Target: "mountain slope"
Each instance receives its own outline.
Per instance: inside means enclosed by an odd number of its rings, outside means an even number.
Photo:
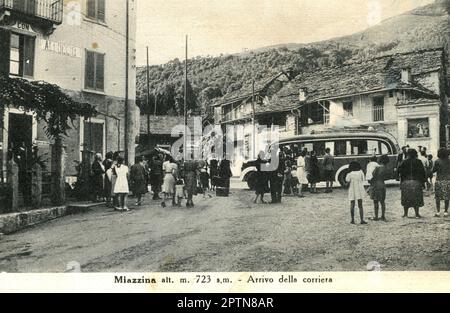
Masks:
[[[437,0],[432,4],[422,7],[384,21],[377,25],[366,30],[349,36],[308,44],[289,44],[258,49],[247,53],[214,57],[199,57],[189,60],[189,80],[191,85],[188,103],[196,103],[197,107],[203,111],[207,111],[209,105],[228,93],[237,91],[250,85],[253,77],[257,82],[262,81],[284,69],[291,68],[297,73],[319,67],[340,65],[346,62],[368,58],[380,55],[424,49],[449,46],[450,38],[450,0]],[[137,78],[138,102],[143,112],[154,112],[154,105],[156,101],[156,114],[181,114],[183,110],[183,95],[184,63],[176,59],[164,65],[150,67],[150,104],[146,107],[146,71],[145,67],[138,68]]]

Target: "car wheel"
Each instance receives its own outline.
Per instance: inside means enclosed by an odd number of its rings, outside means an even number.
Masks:
[[[247,179],[246,177],[247,184],[250,190],[255,190],[256,184],[256,174],[253,172],[249,172],[251,173],[247,174]]]
[[[349,172],[349,170],[347,169],[345,169],[339,174],[338,179],[338,180],[342,188],[347,189],[348,189],[350,184],[346,181],[346,177]]]

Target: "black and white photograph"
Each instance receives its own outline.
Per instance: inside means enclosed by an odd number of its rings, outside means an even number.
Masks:
[[[450,68],[450,0],[4,0],[0,0],[0,273],[222,273],[450,272]]]

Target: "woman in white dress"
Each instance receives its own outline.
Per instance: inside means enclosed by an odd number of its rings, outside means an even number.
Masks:
[[[165,208],[165,202],[169,197],[174,195],[175,189],[175,185],[176,181],[175,178],[175,174],[178,170],[178,166],[170,155],[166,155],[165,161],[162,166],[164,175],[163,186],[163,201],[161,205]]]
[[[124,158],[120,156],[117,159],[117,164],[114,169],[117,177],[114,186],[114,194],[118,195],[119,201],[119,210],[129,211],[128,207],[126,206],[127,196],[129,193],[129,186],[128,182],[129,178],[129,171],[127,166],[123,164],[124,162]]]
[[[305,159],[306,153],[304,149],[300,154],[297,160],[297,176],[299,183],[299,184],[298,188],[299,192],[298,196],[302,198],[304,197],[303,190],[303,185],[308,185],[309,183],[307,178],[306,165]]]

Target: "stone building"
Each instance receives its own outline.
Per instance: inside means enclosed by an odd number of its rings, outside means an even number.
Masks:
[[[0,2],[0,70],[2,74],[32,80],[40,80],[60,86],[65,92],[78,101],[93,104],[99,113],[96,117],[89,120],[77,119],[64,142],[66,149],[66,173],[68,177],[76,175],[74,161],[82,161],[82,151],[104,154],[108,151],[127,151],[129,160],[134,160],[136,138],[139,127],[138,110],[135,104],[136,69],[135,62],[136,2],[132,0],[76,0],[72,1],[52,0],[5,0]],[[48,153],[51,144],[45,134],[45,124],[37,121],[32,114],[23,114],[19,108],[10,108],[0,114],[0,161],[4,170],[7,151],[23,145],[29,154],[32,146],[37,146],[41,154]]]
[[[169,151],[171,151],[173,144],[182,138],[184,130],[184,125],[185,121],[183,116],[169,116],[165,115],[159,116],[141,114],[139,144],[136,152],[137,156],[144,156],[149,155],[154,148],[160,148]],[[192,149],[198,148],[202,138],[202,117],[198,116],[199,117],[188,117],[187,124],[188,130],[191,135],[188,141],[188,151],[192,151]],[[173,157],[177,157],[176,153]]]
[[[269,97],[259,97],[255,108],[256,124],[270,127],[279,126],[280,138],[321,131],[334,128],[357,127],[371,128],[390,133],[396,138],[400,146],[407,145],[413,147],[424,146],[435,156],[439,147],[446,145],[449,139],[448,126],[448,102],[449,88],[447,67],[448,63],[447,53],[442,49],[432,49],[384,56],[336,67],[324,68],[309,72],[301,73],[283,86],[280,90]],[[248,141],[253,137],[252,122],[253,111],[246,109],[247,102],[235,103],[232,115],[228,112],[231,103],[226,100],[216,110],[216,123],[239,125],[244,126],[243,138]],[[241,164],[253,156],[238,149],[235,153],[235,174],[239,174]],[[262,150],[267,144],[256,138],[256,151]]]

